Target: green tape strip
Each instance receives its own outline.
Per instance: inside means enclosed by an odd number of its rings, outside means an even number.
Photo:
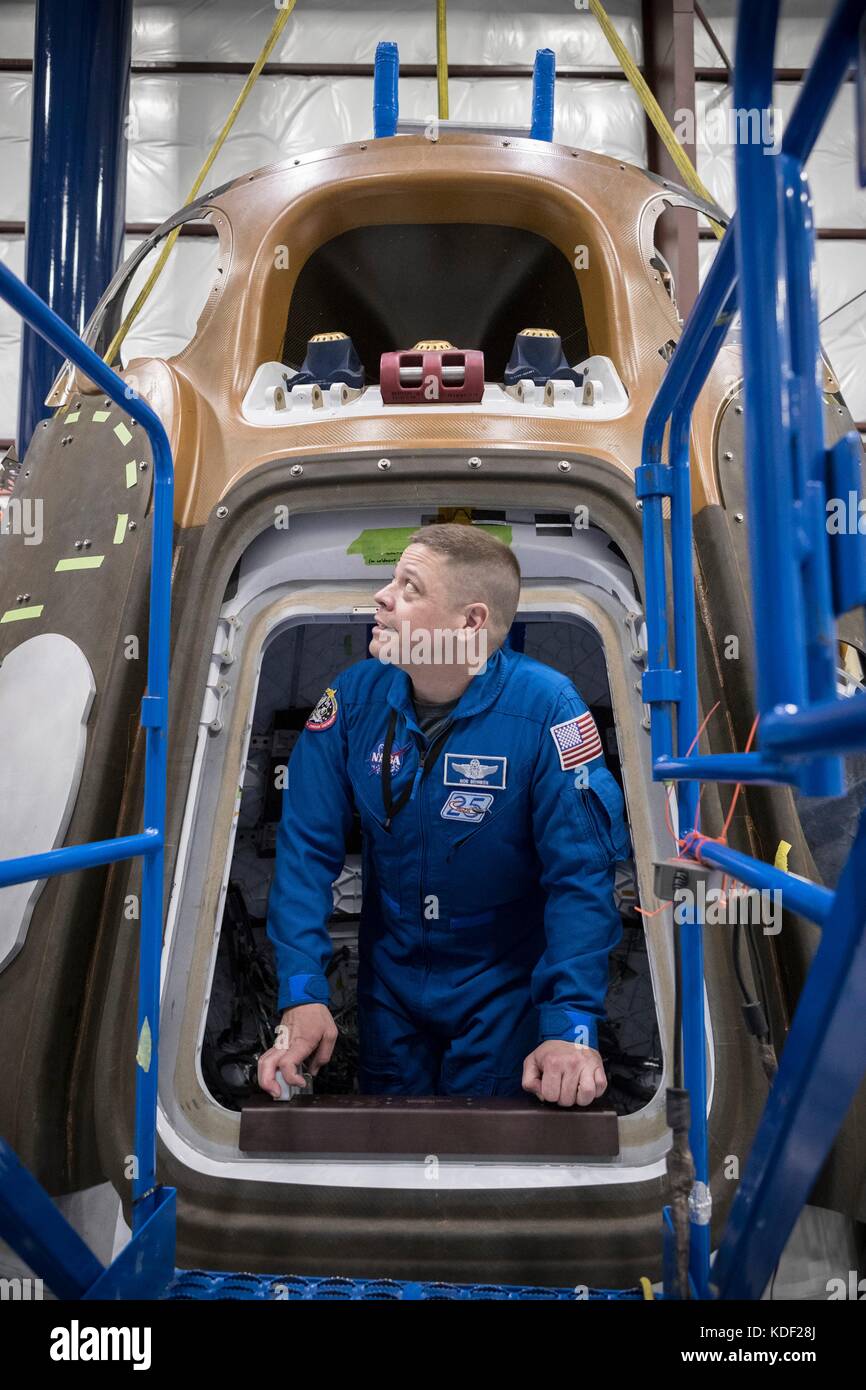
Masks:
[[[114,428],[114,432],[124,447],[132,440],[132,433],[121,420]]]
[[[77,422],[80,417],[80,409],[67,415],[65,423],[70,424]]]
[[[37,605],[26,608],[18,608],[6,611],[0,618],[0,623],[4,623],[40,617],[42,615],[44,605]]]
[[[94,413],[92,418],[94,423],[101,423],[105,421],[109,418],[110,412],[105,410],[96,410]]]
[[[421,528],[417,526],[371,529],[366,529],[347,547],[347,554],[359,554],[367,565],[393,564],[397,562],[408,544],[410,535]],[[507,524],[482,525],[479,529],[488,532],[507,545],[512,544],[512,527]]]
[[[132,461],[127,462],[125,472],[127,489],[134,487],[137,483],[138,477],[138,472],[136,463],[133,459]]]
[[[116,526],[113,541],[114,545],[122,544],[125,538],[127,527],[129,517],[127,513],[117,515]]]
[[[89,569],[95,569],[100,568],[105,558],[102,554],[93,556],[76,557],[60,560],[55,567],[55,573]]]

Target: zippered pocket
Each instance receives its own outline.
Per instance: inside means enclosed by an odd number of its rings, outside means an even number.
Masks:
[[[618,785],[610,772],[605,768],[595,774],[595,781],[591,776],[587,787],[576,790],[594,839],[601,851],[607,858],[617,860],[629,857],[631,850],[625,818],[623,797]],[[614,835],[614,827],[623,832],[617,839]]]
[[[385,814],[383,806],[375,811],[366,798],[356,796],[356,802],[361,821],[362,833],[365,829],[365,820],[371,821],[382,835],[387,835],[391,833],[385,825]]]
[[[508,809],[513,806],[519,794],[529,783],[531,777],[527,777],[523,782],[516,787],[508,798],[503,798],[499,806],[485,817],[480,824],[476,826],[451,844],[446,857],[446,862],[450,861],[456,851],[478,835],[484,832]]]

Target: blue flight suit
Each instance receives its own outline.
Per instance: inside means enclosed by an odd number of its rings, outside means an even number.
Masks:
[[[303,1002],[330,1002],[325,970],[332,952],[327,923],[332,910],[332,884],[342,869],[355,806],[363,831],[363,903],[359,932],[359,1082],[362,1093],[520,1095],[524,1059],[542,1040],[561,1039],[597,1046],[597,1022],[604,1015],[609,953],[623,931],[613,898],[614,862],[631,854],[621,791],[604,764],[598,732],[586,705],[566,676],[520,653],[500,648],[472,680],[431,745],[417,724],[408,673],[371,657],[342,672],[318,702],[291,754],[266,925],[276,951],[280,1011]]]

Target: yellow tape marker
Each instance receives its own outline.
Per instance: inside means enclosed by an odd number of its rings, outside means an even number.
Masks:
[[[0,618],[0,623],[5,623],[39,617],[42,614],[44,605],[37,605],[26,608],[18,608],[6,611]]]
[[[60,560],[55,567],[55,573],[89,569],[97,569],[101,566],[105,557],[101,554],[96,556],[76,557]]]
[[[788,873],[788,855],[792,847],[788,842],[781,840],[777,849],[774,861],[774,868]]]
[[[137,463],[133,460],[127,463],[125,472],[127,489],[134,487],[137,483],[138,477]]]
[[[152,1053],[152,1037],[148,1019],[145,1017],[139,1037],[136,1055],[136,1062],[145,1072],[149,1071]]]
[[[101,423],[108,419],[111,411],[102,410],[98,410],[94,412],[92,419],[94,423]]]
[[[80,410],[70,413],[66,418],[66,423],[71,424],[77,422],[80,416]]]
[[[132,434],[121,420],[114,428],[114,433],[125,447],[132,439]]]
[[[114,545],[122,544],[125,538],[128,520],[128,514],[117,514],[116,526],[113,541]]]

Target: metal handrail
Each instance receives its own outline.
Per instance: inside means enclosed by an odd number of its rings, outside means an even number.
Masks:
[[[778,604],[765,594],[767,584],[760,579],[762,603],[757,603],[760,739],[768,744],[765,752],[685,757],[697,731],[697,706],[689,694],[696,689],[694,606],[691,577],[692,531],[688,450],[692,410],[727,332],[740,297],[735,242],[741,234],[742,210],[732,219],[679,340],[646,420],[641,465],[636,472],[636,492],[641,501],[647,589],[648,668],[644,677],[644,699],[652,707],[652,751],[654,771],[660,780],[709,780],[769,784],[782,782],[800,785],[805,779],[802,765],[785,759],[785,750],[795,745],[798,753],[861,746],[866,739],[859,703],[846,701],[833,717],[834,731],[829,734],[822,719],[822,742],[816,746],[808,707],[801,693],[798,713],[773,711],[779,700],[791,705],[795,691],[773,682],[764,690],[761,672],[795,644],[780,629]],[[862,0],[842,0],[828,25],[781,142],[780,154],[802,166],[808,157],[854,55],[858,27],[864,8]],[[746,386],[753,399],[772,399],[776,381],[762,357],[764,338],[759,336],[753,307],[766,299],[768,278],[774,287],[777,277],[763,264],[760,275],[750,272],[743,318]],[[762,520],[769,535],[778,530],[780,511],[758,489],[758,518],[750,516],[753,573],[767,570],[767,555],[759,549]],[[671,497],[671,525],[674,572],[675,661],[671,659],[667,612],[668,593],[664,569],[663,498]],[[773,0],[750,13],[751,43],[743,51],[752,59],[769,33],[770,63],[778,6]],[[772,68],[761,84],[746,71],[735,80],[735,107],[746,111],[767,103],[772,81]],[[785,444],[759,433],[754,411],[745,413],[747,457],[780,457]],[[753,147],[741,145],[737,154],[761,160],[754,178],[761,202],[757,216],[767,218],[774,163]],[[767,230],[750,225],[740,252],[747,264],[756,245],[769,255]],[[686,795],[684,825],[691,825],[697,794]],[[669,465],[663,464],[663,436],[670,419]],[[678,705],[676,753],[670,705]],[[866,597],[848,592],[847,608]],[[786,570],[794,546],[780,558]],[[854,562],[854,547],[849,547],[846,561]]]
[[[135,1121],[137,1170],[133,1180],[133,1233],[137,1232],[156,1208],[156,1132],[160,963],[162,944],[164,853],[166,805],[166,752],[168,701],[171,572],[173,544],[173,462],[168,437],[156,413],[24,283],[0,263],[0,296],[35,330],[146,430],[152,448],[154,485],[147,676],[147,692],[142,700],[141,723],[146,730],[144,808],[144,830],[139,834],[59,848],[0,862],[0,888],[143,855]]]
[[[841,0],[827,26],[777,154],[768,161],[763,148],[743,142],[737,146],[738,207],[683,330],[647,419],[635,493],[642,499],[648,645],[643,697],[651,707],[653,779],[677,782],[683,854],[730,871],[754,887],[783,887],[790,905],[828,928],[810,971],[714,1269],[714,1282],[723,1297],[759,1297],[814,1179],[856,1090],[857,1060],[838,1053],[840,1022],[850,1015],[852,991],[844,992],[845,972],[861,967],[866,950],[866,905],[858,883],[866,863],[866,817],[835,894],[712,842],[695,832],[698,781],[794,784],[812,796],[842,791],[842,766],[834,754],[866,745],[866,701],[836,699],[832,640],[836,615],[864,599],[862,546],[831,547],[824,523],[824,479],[843,476],[860,485],[851,438],[824,452],[818,367],[820,349],[813,288],[814,234],[803,168],[852,60],[866,0]],[[740,754],[689,755],[698,733],[697,664],[689,446],[692,410],[726,335],[739,298],[742,309],[749,536],[757,658],[760,751]],[[707,1181],[701,931],[683,932],[683,1023],[686,1083],[692,1097],[691,1141],[698,1183]],[[734,109],[763,112],[771,105],[778,0],[740,8],[734,87]],[[836,1064],[833,1093],[816,1132],[802,1103],[813,1085],[809,1067]],[[709,1289],[709,1225],[692,1224],[691,1274],[700,1295]],[[670,498],[674,656],[668,622],[663,520],[663,499]],[[796,603],[794,634],[779,622],[783,606],[803,582],[803,604]],[[782,396],[789,372],[797,382],[795,420],[784,417]],[[670,421],[668,464],[663,463],[663,436]],[[794,287],[786,301],[778,294],[781,282]],[[675,751],[672,706],[677,708]]]
[[[374,138],[388,138],[397,135],[399,126],[399,52],[397,43],[383,40],[377,44],[374,66],[373,118]],[[520,132],[530,138],[549,142],[553,141],[555,88],[555,55],[551,49],[537,49],[534,59],[531,110],[531,125]],[[447,129],[450,124],[447,113],[447,55],[444,68],[439,63],[439,107],[437,123]],[[487,130],[494,129],[486,126],[481,128]],[[443,90],[445,108],[443,112]]]

